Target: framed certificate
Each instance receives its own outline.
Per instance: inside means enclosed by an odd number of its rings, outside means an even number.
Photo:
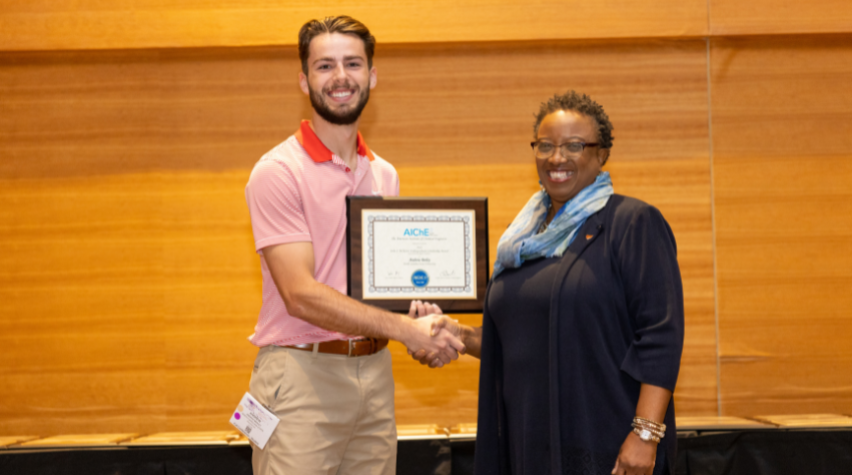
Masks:
[[[383,197],[347,197],[347,234],[348,294],[352,298],[393,311],[408,312],[411,300],[422,300],[438,304],[445,313],[469,313],[482,311],[488,276],[487,198],[405,198]]]

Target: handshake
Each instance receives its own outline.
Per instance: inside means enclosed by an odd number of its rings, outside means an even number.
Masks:
[[[457,321],[446,316],[437,305],[416,300],[411,302],[408,316],[413,319],[413,330],[410,336],[401,342],[407,347],[409,355],[422,364],[434,368],[443,366],[458,358],[459,354],[464,354],[466,349],[463,339],[462,328]]]

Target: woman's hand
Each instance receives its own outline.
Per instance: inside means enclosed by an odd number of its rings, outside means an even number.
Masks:
[[[656,459],[657,443],[652,441],[643,441],[636,434],[631,431],[621,447],[613,470],[611,475],[652,475]]]
[[[656,458],[657,447],[658,443],[651,441],[644,441],[635,433],[631,431],[628,435],[621,447],[613,470],[611,475],[652,475]],[[642,383],[635,416],[652,421],[663,421],[672,396],[672,392],[664,388],[646,383]]]
[[[438,305],[418,300],[412,300],[410,306],[408,316],[413,319],[423,317],[434,314],[442,314],[442,311]]]

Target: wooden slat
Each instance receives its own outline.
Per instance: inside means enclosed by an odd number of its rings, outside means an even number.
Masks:
[[[547,0],[530,3],[517,0],[477,0],[461,2],[450,0],[419,1],[403,3],[384,0],[304,2],[271,2],[264,0],[241,0],[229,2],[211,2],[204,0],[186,0],[179,2],[164,2],[156,0],[84,0],[61,4],[44,0],[23,2],[4,0],[0,3],[0,50],[12,51],[231,46],[296,45],[298,29],[308,20],[329,15],[348,14],[367,24],[381,44],[595,38],[676,37],[696,37],[707,33],[707,7],[704,0],[668,0],[592,2]]]
[[[852,33],[852,3],[845,0],[793,1],[781,0],[750,0],[746,2],[734,0],[708,0],[710,20],[710,33],[714,36],[737,35],[774,34],[843,33]]]
[[[22,447],[49,447],[72,446],[113,446],[137,436],[139,434],[131,433],[113,433],[109,434],[87,434],[65,435],[58,435],[45,438],[28,441],[21,444]]]
[[[331,2],[307,5],[285,5],[259,0],[248,0],[219,4],[199,0],[165,4],[159,1],[87,0],[61,5],[48,1],[18,2],[7,0],[0,4],[0,50],[15,51],[233,46],[292,45],[296,43],[298,28],[309,19],[346,12],[365,22],[383,44],[473,41],[502,41],[605,38],[720,36],[725,35],[805,33],[839,33],[852,31],[852,7],[845,0],[823,0],[819,2],[788,2],[777,0],[759,0],[743,3],[732,0],[619,2],[542,1],[532,5],[516,0],[455,2],[450,0],[420,1],[402,5],[384,0],[377,0],[353,3]],[[566,12],[579,21],[571,22],[570,28],[556,18],[566,18]]]
[[[753,420],[736,417],[726,416],[682,416],[678,415],[676,421],[677,431],[708,431],[731,430],[756,429],[768,429],[776,427],[765,422],[760,422]]]
[[[168,432],[158,433],[132,439],[123,443],[122,445],[139,446],[186,446],[209,445],[226,445],[239,439],[239,433],[235,431],[200,431],[198,432]]]
[[[397,425],[397,434],[399,438],[424,438],[447,437],[447,429],[436,424],[410,424],[408,425]]]
[[[467,434],[476,435],[478,423],[461,423],[449,428],[451,435],[459,434],[460,435],[469,435]]]
[[[773,415],[755,416],[756,419],[776,425],[783,428],[852,428],[852,417],[835,414],[785,414],[783,415]]]
[[[852,358],[848,350],[852,327],[848,322],[848,310],[852,305],[852,212],[852,89],[852,41],[832,37],[763,38],[714,41],[711,53],[715,200],[722,409],[725,415],[781,414],[807,412],[845,412],[852,403]]]
[[[0,436],[0,448],[4,449],[13,446],[15,446],[23,442],[34,440],[40,438],[37,436]]]

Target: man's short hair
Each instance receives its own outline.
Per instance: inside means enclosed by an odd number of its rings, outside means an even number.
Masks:
[[[299,54],[302,66],[302,70],[304,74],[308,74],[308,67],[307,63],[310,50],[310,43],[318,35],[336,33],[355,35],[363,41],[368,63],[368,67],[372,68],[372,60],[375,49],[376,40],[365,25],[351,17],[343,15],[334,17],[326,17],[321,20],[311,20],[302,26],[299,33]]]
[[[557,94],[550,98],[546,103],[542,103],[539,112],[537,113],[534,128],[534,136],[536,136],[541,122],[548,115],[559,110],[572,111],[590,117],[595,120],[598,126],[598,131],[600,147],[606,149],[612,147],[613,138],[612,133],[613,127],[606,113],[604,112],[603,107],[591,99],[588,95],[570,90],[564,94]]]

